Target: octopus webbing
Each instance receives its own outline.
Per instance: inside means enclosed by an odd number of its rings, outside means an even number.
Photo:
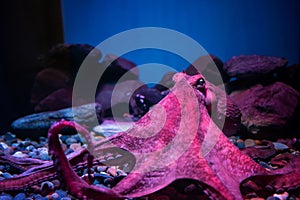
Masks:
[[[207,84],[203,75],[188,76],[180,72],[174,78],[176,83],[168,95],[157,104],[130,129],[100,141],[94,141],[86,129],[75,122],[63,120],[52,125],[48,132],[49,150],[56,170],[65,184],[69,194],[80,199],[117,199],[139,197],[151,194],[166,187],[176,180],[191,179],[199,182],[210,199],[243,199],[240,188],[246,179],[260,181],[261,187],[272,184],[276,187],[284,187],[283,182],[288,186],[296,185],[300,183],[297,178],[291,183],[287,183],[286,179],[300,175],[300,171],[294,166],[288,166],[278,171],[267,170],[259,165],[233,145],[213,121],[211,117],[214,99],[207,89]],[[82,179],[76,174],[62,149],[58,135],[65,128],[77,129],[87,141],[89,151],[96,158],[108,152],[118,152],[132,167],[128,175],[111,189],[101,188],[90,184]],[[6,189],[5,184],[1,186],[0,180],[0,189]],[[19,177],[18,181],[25,177]],[[125,162],[123,158],[120,162]]]

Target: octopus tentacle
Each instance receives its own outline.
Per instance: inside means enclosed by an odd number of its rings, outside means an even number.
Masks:
[[[73,195],[78,198],[83,199],[119,199],[119,196],[108,189],[101,188],[91,185],[87,183],[79,177],[77,175],[72,168],[65,155],[58,138],[58,134],[60,133],[63,128],[77,128],[74,122],[69,122],[64,120],[60,122],[53,124],[48,133],[49,148],[49,152],[52,156],[53,161],[56,168],[60,173],[62,179],[66,185],[68,191]]]

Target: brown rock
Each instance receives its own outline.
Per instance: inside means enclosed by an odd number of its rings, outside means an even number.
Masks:
[[[241,55],[239,56],[235,56],[233,57],[224,64],[224,69],[228,76],[233,77],[241,78],[248,77],[255,77],[264,75],[275,72],[277,70],[286,66],[288,62],[288,60],[283,58],[268,56],[254,55]]]
[[[210,55],[201,56],[187,68],[186,73],[189,75],[193,75],[201,73],[205,76],[207,80],[216,85],[223,84],[223,82],[228,82],[229,78],[223,69],[223,64],[222,60],[215,56],[210,54]],[[221,75],[222,79],[219,79],[220,75]]]
[[[281,71],[283,72],[278,73],[278,79],[286,83],[294,88],[298,91],[300,91],[300,81],[299,83],[300,77],[300,64],[296,64],[291,66],[284,68],[285,69]]]
[[[57,110],[69,107],[73,106],[72,105],[72,88],[70,87],[64,87],[66,88],[62,88],[55,91],[42,100],[36,105],[34,109],[36,112],[51,111]]]
[[[242,124],[247,128],[250,133],[255,134],[264,134],[271,133],[272,131],[280,129],[288,125],[289,120],[291,120],[298,104],[299,93],[295,90],[289,86],[280,82],[276,82],[272,84],[267,86],[263,86],[259,84],[254,86],[249,89],[232,93],[230,96],[233,101],[237,104],[241,111],[242,115]],[[267,136],[266,134],[261,136]],[[273,132],[273,137],[275,136]]]
[[[33,87],[31,97],[31,102],[34,106],[36,105],[43,99],[53,92],[61,88],[66,87],[67,83],[69,80],[69,74],[66,73],[61,70],[53,68],[46,68],[37,74]]]

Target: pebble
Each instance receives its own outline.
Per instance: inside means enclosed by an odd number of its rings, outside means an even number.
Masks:
[[[59,200],[70,200],[72,199],[68,197],[64,197]]]
[[[110,167],[107,169],[107,173],[111,175],[112,176],[117,176],[117,169],[114,167]]]
[[[32,145],[30,145],[26,147],[25,150],[30,151],[31,152],[35,150],[35,147]]]
[[[5,143],[1,142],[0,143],[0,148],[4,153],[5,155],[9,155],[13,153],[13,149]]]
[[[290,148],[286,145],[282,143],[277,142],[273,142],[274,146],[275,149],[278,150],[286,150]]]
[[[256,144],[254,140],[252,139],[246,139],[244,143],[246,148],[249,147],[255,146]]]
[[[26,200],[27,199],[25,193],[20,193],[16,195],[13,200]]]
[[[287,200],[287,199],[289,195],[287,192],[285,192],[281,194],[274,194],[273,197],[275,197],[281,200]]]
[[[280,199],[276,197],[271,196],[266,199],[267,200],[280,200]]]
[[[65,141],[66,144],[69,145],[74,144],[72,143],[77,143],[77,140],[76,139],[72,137],[68,137]]]
[[[13,143],[17,141],[16,136],[17,135],[15,135],[10,132],[6,132],[4,135],[4,140],[5,140],[7,144],[9,144]]]
[[[16,152],[11,156],[14,156],[20,158],[28,158],[29,156],[30,155],[20,152],[22,151],[18,151]]]
[[[6,178],[12,178],[13,177],[10,173],[6,172],[2,172],[4,173],[0,173],[1,177]]]
[[[82,147],[80,143],[74,143],[72,144],[71,144],[69,148],[73,150],[74,151],[78,151],[82,150]]]
[[[108,167],[104,165],[102,166],[97,166],[97,168],[96,168],[98,172],[102,172],[106,171]]]
[[[46,195],[50,193],[50,192],[54,190],[54,185],[53,183],[49,181],[46,181],[42,183],[40,189],[40,191],[42,195]]]
[[[67,155],[74,152],[74,150],[70,148],[68,148],[65,152],[66,156]]]
[[[4,193],[5,194],[1,194],[0,197],[1,200],[13,200],[13,197],[11,195]]]
[[[243,140],[239,139],[240,140],[237,140],[236,146],[240,149],[246,148],[245,147],[245,145]]]
[[[67,192],[66,192],[62,190],[56,190],[55,193],[57,193],[59,197],[57,198],[59,199],[63,198],[67,196]]]

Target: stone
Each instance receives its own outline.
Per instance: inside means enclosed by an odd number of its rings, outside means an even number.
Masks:
[[[113,84],[117,83],[122,76],[126,73],[126,79],[124,80],[138,80],[139,74],[138,67],[137,69],[136,64],[124,58],[115,56],[111,54],[107,54],[104,59],[104,61],[100,64],[103,68],[107,68],[101,77],[100,81],[99,81],[101,86],[102,85],[106,83],[113,83]]]
[[[290,148],[288,146],[282,143],[277,142],[273,142],[274,148],[277,150],[287,150]]]
[[[173,81],[173,77],[176,72],[174,72],[170,71],[172,72],[167,72],[162,78],[154,87],[156,89],[160,91],[161,92],[171,89],[174,86],[175,82]]]
[[[248,131],[253,134],[253,136],[259,137],[261,134],[265,134],[260,137],[266,138],[267,136],[271,136],[274,138],[275,134],[280,130],[284,130],[289,124],[288,123],[294,116],[298,103],[299,93],[295,90],[289,86],[280,82],[276,82],[269,85],[265,86],[259,84],[252,87],[248,89],[242,91],[238,91],[230,94],[231,99],[239,108],[242,114],[241,121],[242,125],[246,127]],[[279,136],[279,132],[277,136]]]
[[[300,81],[299,83],[300,77],[300,64],[295,64],[291,66],[289,66],[280,71],[280,73],[278,73],[278,79],[283,82],[291,86],[297,90],[299,93],[300,91]]]
[[[54,186],[52,182],[48,181],[46,181],[42,183],[40,189],[41,194],[44,196],[48,194],[54,190]]]
[[[2,194],[0,194],[0,199],[3,200],[13,200],[13,197],[11,195],[4,193]]]
[[[289,195],[287,192],[285,192],[281,194],[275,194],[272,196],[281,200],[287,200],[287,199]]]
[[[246,148],[249,147],[255,146],[256,145],[254,140],[250,139],[246,139],[244,143]]]
[[[189,75],[194,75],[199,74],[199,72],[205,76],[207,80],[214,84],[215,85],[219,85],[229,81],[229,77],[225,72],[223,68],[223,63],[221,59],[211,54],[209,55],[205,55],[200,57],[194,62],[186,69],[186,73]]]
[[[59,89],[66,87],[68,82],[70,78],[70,74],[67,72],[63,70],[52,68],[46,68],[38,73],[35,78],[34,84],[32,90],[31,98],[30,100],[32,105],[36,106],[37,105],[45,98],[50,94]]]
[[[13,200],[27,200],[25,193],[20,193],[16,195]]]
[[[42,100],[34,107],[34,111],[37,112],[53,111],[58,110],[65,108],[71,107],[72,105],[72,88],[70,87],[64,87],[66,88],[61,88],[57,90],[50,94]]]
[[[99,125],[94,127],[93,130],[95,133],[101,135],[105,137],[109,137],[118,133],[121,132],[125,131],[132,127],[134,124],[134,122],[118,122],[111,120],[106,120],[101,124]]]
[[[51,111],[33,114],[20,118],[14,121],[11,125],[13,129],[15,134],[16,134],[20,137],[29,136],[33,138],[37,138],[41,136],[46,136],[48,130],[53,123],[61,120],[62,119],[69,120],[67,121],[76,120],[79,124],[84,124],[89,127],[93,127],[102,121],[102,108],[100,104],[90,103],[92,104],[87,104],[76,107],[72,107],[63,109],[56,111]],[[93,117],[94,109],[96,112],[98,122]]]
[[[20,158],[27,158],[30,156],[27,154],[25,154],[20,151],[15,152],[12,156],[14,156]]]
[[[245,78],[246,77],[255,77],[265,75],[271,73],[273,73],[282,68],[286,66],[288,62],[288,60],[284,58],[270,56],[254,55],[242,55],[238,56],[235,56],[230,59],[226,62],[225,61],[224,68],[225,72],[227,73],[229,77]]]
[[[70,145],[70,149],[72,149],[74,151],[78,151],[82,149],[82,147],[80,143],[74,143]]]

